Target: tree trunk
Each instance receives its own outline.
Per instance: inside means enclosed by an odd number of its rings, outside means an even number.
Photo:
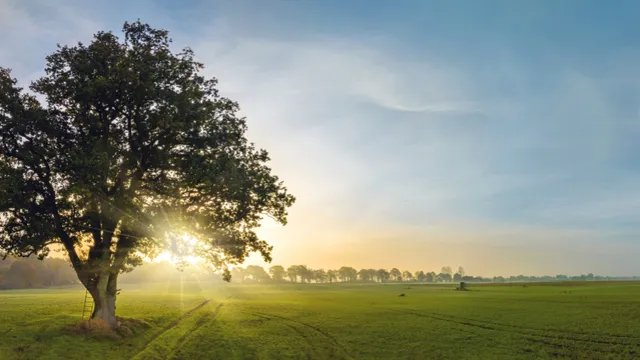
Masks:
[[[94,302],[94,308],[91,319],[99,319],[105,321],[110,327],[115,329],[117,325],[116,316],[116,296],[117,292],[116,288],[117,284],[117,274],[108,274],[108,273],[101,276],[96,286],[89,290],[89,291],[93,298]]]
[[[105,292],[99,291],[97,295],[98,296],[94,296],[94,310],[92,314],[91,319],[99,319],[105,321],[110,327],[115,328],[116,326],[115,303],[116,301],[116,296]]]

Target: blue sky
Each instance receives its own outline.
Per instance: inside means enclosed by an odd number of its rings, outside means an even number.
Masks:
[[[239,101],[249,121],[249,137],[272,154],[274,170],[300,199],[291,211],[290,224],[283,228],[268,224],[260,232],[275,245],[274,262],[303,263],[313,267],[356,266],[438,270],[443,265],[463,265],[474,274],[544,274],[594,272],[613,275],[640,274],[639,250],[640,218],[640,46],[637,2],[565,1],[337,1],[136,1],[134,5],[117,0],[95,4],[82,1],[0,0],[0,66],[9,66],[24,83],[41,75],[45,55],[53,51],[56,43],[87,41],[96,30],[119,30],[124,21],[139,19],[170,31],[177,47],[191,46],[206,67],[206,74],[219,77],[222,93]]]

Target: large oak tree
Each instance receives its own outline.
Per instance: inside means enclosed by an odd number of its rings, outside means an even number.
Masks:
[[[103,319],[114,327],[118,275],[140,264],[144,256],[151,256],[167,249],[180,253],[188,250],[205,259],[229,279],[228,264],[240,264],[250,252],[258,252],[269,262],[271,247],[253,231],[266,215],[286,225],[287,210],[295,200],[267,165],[268,152],[257,148],[245,138],[247,126],[244,118],[238,116],[239,104],[219,95],[216,80],[200,75],[203,65],[194,60],[194,53],[188,48],[176,53],[171,50],[167,31],[155,29],[139,22],[124,24],[122,40],[111,32],[98,32],[89,45],[61,46],[46,59],[45,75],[31,84],[29,94],[20,88],[8,69],[0,68],[0,249],[5,255],[46,257],[54,244],[61,244],[80,280],[94,299],[93,318]],[[195,244],[182,241],[184,233],[199,241]]]

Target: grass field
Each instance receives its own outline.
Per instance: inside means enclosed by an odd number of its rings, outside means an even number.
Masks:
[[[465,292],[454,291],[452,286],[411,284],[365,285],[354,284],[312,285],[253,285],[182,283],[124,286],[118,301],[118,316],[139,318],[149,323],[150,327],[137,329],[133,335],[122,339],[96,340],[68,330],[80,320],[84,292],[78,288],[0,292],[0,359],[367,359],[535,359],[539,358],[620,359],[640,357],[640,283],[597,283],[478,285]]]

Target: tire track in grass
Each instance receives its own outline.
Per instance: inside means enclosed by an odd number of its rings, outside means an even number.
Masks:
[[[508,334],[515,334],[511,332],[491,327],[474,324],[468,322],[456,321],[418,312],[414,312],[409,310],[391,309],[385,309],[387,310],[426,318],[461,325],[465,325],[474,328],[499,332],[505,332]],[[524,335],[519,333],[515,333],[528,342],[547,345],[557,350],[562,351],[568,350],[564,344],[560,344],[537,338],[540,335],[530,334]],[[596,352],[605,353],[609,353],[611,352],[600,349],[595,349]],[[457,331],[468,333],[469,331],[459,328],[454,328]],[[561,355],[563,356],[571,354],[562,354],[559,352],[554,352],[555,357]],[[492,338],[488,338],[492,341],[496,340]],[[485,335],[480,337],[487,338]],[[477,331],[472,333],[477,334]]]
[[[318,352],[318,349],[315,345],[305,333],[298,328],[292,325],[283,322],[279,322],[284,326],[292,330],[302,337],[307,344],[308,344],[312,351]],[[262,314],[246,312],[249,315],[264,319],[270,320],[274,320],[278,321],[273,317],[270,317]],[[306,353],[307,360],[311,360],[311,353]]]
[[[523,331],[511,331],[516,333],[536,335],[538,334],[528,333],[533,332],[543,333],[543,335],[537,335],[539,336],[570,340],[570,341],[596,343],[608,345],[640,346],[639,342],[635,342],[632,340],[640,340],[640,338],[629,336],[616,336],[612,334],[598,334],[567,330],[543,329],[518,325],[495,322],[487,320],[480,320],[435,313],[432,313],[433,315],[451,319],[453,321],[462,321],[473,322],[479,324],[483,324],[492,328],[499,327],[513,328]],[[604,337],[615,337],[621,339],[619,340],[601,340]],[[629,342],[624,342],[621,340],[628,340]],[[508,331],[510,330],[500,330],[503,331]],[[577,336],[583,336],[581,338]]]
[[[627,346],[631,345],[640,346],[637,344],[632,344],[589,339],[583,339],[566,336],[557,333],[553,335],[549,334],[538,334],[520,331],[501,329],[491,325],[491,323],[487,323],[479,320],[464,318],[458,318],[451,316],[446,317],[439,314],[424,313],[410,310],[405,310],[393,309],[392,311],[400,312],[441,321],[453,323],[492,331],[509,333],[510,334],[515,334],[532,337],[531,341],[542,342],[542,341],[533,338],[544,338],[552,340],[566,340],[591,344],[612,345],[620,345]],[[533,330],[544,332],[544,330],[529,328]],[[509,327],[509,325],[503,324],[500,326]]]
[[[133,359],[145,351],[150,344],[159,337],[171,330],[180,324],[180,322],[192,314],[196,311],[207,305],[212,299],[208,299],[195,307],[189,310],[173,321],[167,325],[160,331],[145,342],[141,349],[135,354],[130,358]]]
[[[190,331],[186,333],[181,336],[177,343],[182,344],[203,326],[208,323],[211,324],[215,322],[221,309],[224,305],[224,303],[218,304],[213,312],[202,317],[197,321],[195,327]],[[165,359],[174,359],[179,352],[181,348],[176,348],[167,355]]]
[[[320,334],[327,339],[335,346],[345,354],[349,356],[350,359],[353,359],[353,355],[351,355],[347,348],[331,335],[325,331],[316,326],[312,325],[308,323],[277,315],[271,314],[267,314],[265,315],[270,316],[302,325]]]
[[[196,322],[196,326],[190,331],[182,335],[178,341],[179,345],[183,343],[189,338],[198,330],[208,322],[207,320],[211,319],[210,324],[215,323],[218,317],[220,310],[224,306],[224,302],[220,302],[222,303],[218,304],[213,312],[202,317]],[[170,359],[174,358],[177,353],[178,353],[180,349],[176,349],[170,353],[171,354],[165,358]],[[230,296],[225,299],[225,302],[229,300],[234,296]]]
[[[432,312],[433,315],[455,319],[465,319],[480,323],[483,323],[491,325],[520,329],[530,331],[546,332],[553,333],[569,334],[577,336],[590,337],[600,337],[605,336],[614,338],[618,338],[622,340],[636,341],[640,342],[640,337],[631,335],[615,334],[610,334],[606,333],[602,334],[585,332],[581,331],[566,329],[561,330],[530,327],[519,325],[496,322],[488,320],[469,319],[461,317],[457,317],[450,315]],[[418,310],[412,309],[407,309],[413,311],[418,312]]]
[[[249,314],[256,316],[261,315],[264,317],[270,317],[272,318],[286,321],[303,326],[307,328],[320,335],[329,341],[334,347],[345,355],[351,360],[355,359],[348,349],[343,345],[334,337],[325,331],[316,326],[310,324],[299,320],[296,320],[282,316],[277,315],[268,313],[253,311],[248,311]]]
[[[553,341],[564,340],[572,341],[578,343],[585,347],[591,346],[589,350],[602,353],[611,353],[610,346],[640,346],[638,343],[628,343],[595,339],[583,339],[564,335],[557,332],[553,335],[549,335],[554,331],[546,331],[550,334],[538,334],[526,332],[525,331],[500,329],[494,325],[509,327],[509,325],[481,321],[464,318],[457,318],[449,315],[449,318],[428,313],[419,312],[411,309],[385,309],[385,310],[413,315],[441,321],[453,323],[486,330],[519,335],[528,341],[536,343],[541,343],[565,350],[568,350],[565,344],[554,343]],[[530,330],[544,332],[545,330],[530,328]],[[635,351],[626,351],[631,355],[635,354]],[[608,349],[599,348],[606,345]],[[512,328],[518,328],[516,325]]]

